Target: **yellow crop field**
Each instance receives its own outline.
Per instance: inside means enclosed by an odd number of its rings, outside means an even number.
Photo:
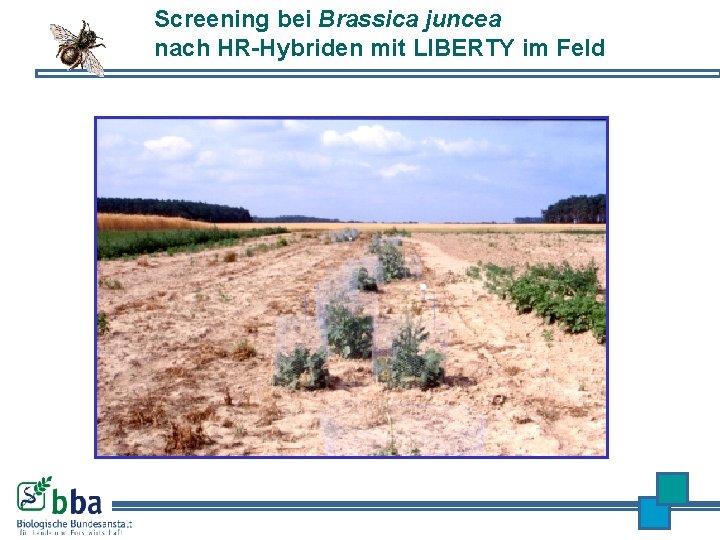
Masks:
[[[189,220],[182,218],[178,218],[150,215],[114,214],[97,214],[97,224],[99,230],[148,230],[210,228],[214,226],[213,224]]]
[[[442,233],[475,233],[570,232],[605,232],[605,224],[513,224],[503,223],[497,224],[447,223],[342,223],[338,222],[326,223],[239,223],[214,224],[186,219],[149,215],[112,214],[97,214],[98,230],[153,230],[166,229],[217,228],[237,230],[247,230],[262,227],[283,227],[291,231],[320,231],[353,228],[366,232],[388,231],[394,228],[411,232]]]

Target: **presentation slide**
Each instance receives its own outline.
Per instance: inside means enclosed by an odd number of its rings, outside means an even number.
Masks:
[[[439,538],[706,538],[720,527],[720,475],[715,412],[720,367],[715,339],[720,290],[715,284],[720,136],[720,5],[714,2],[445,1],[136,1],[116,3],[9,3],[3,114],[3,260],[4,421],[2,537],[106,536],[136,540],[172,538],[302,539]]]

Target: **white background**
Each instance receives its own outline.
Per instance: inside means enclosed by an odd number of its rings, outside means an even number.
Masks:
[[[108,46],[96,52],[105,68],[382,67],[720,68],[717,3],[704,1],[583,3],[566,1],[415,2],[403,11],[501,12],[504,24],[500,30],[437,32],[433,37],[511,37],[550,41],[558,37],[606,39],[606,58],[396,60],[379,65],[369,57],[358,63],[311,59],[281,65],[270,59],[239,62],[216,58],[171,60],[154,58],[155,41],[242,36],[232,29],[165,31],[153,26],[155,10],[211,12],[333,9],[360,12],[402,11],[400,2],[156,2],[41,2],[8,4],[5,32],[2,167],[2,341],[3,458],[1,464],[0,524],[8,537],[18,536],[14,520],[28,517],[14,509],[15,484],[52,473],[56,486],[102,497],[104,519],[132,519],[136,527],[126,538],[205,537],[249,538],[484,537],[586,538],[693,537],[718,529],[720,514],[673,512],[673,533],[638,532],[635,513],[177,513],[112,513],[111,500],[353,500],[630,500],[655,493],[655,471],[689,471],[691,500],[720,500],[720,472],[717,467],[718,309],[720,298],[716,275],[720,79],[505,80],[244,80],[34,79],[35,68],[61,68],[48,24],[57,23],[77,33],[82,19],[89,21]],[[97,115],[606,115],[610,117],[610,293],[609,460],[185,460],[93,459],[94,276],[93,227],[93,118]],[[348,40],[415,38],[417,31],[349,32],[313,30],[305,33],[273,32],[248,36],[282,39],[328,36]]]

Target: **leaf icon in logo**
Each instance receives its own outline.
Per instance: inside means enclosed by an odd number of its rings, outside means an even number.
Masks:
[[[41,481],[37,482],[34,486],[34,490],[36,495],[40,495],[44,493],[44,492],[50,485],[50,481],[52,480],[52,476],[42,477]]]

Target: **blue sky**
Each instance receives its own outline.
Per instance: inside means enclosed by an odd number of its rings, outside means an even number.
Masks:
[[[540,216],[541,210],[560,199],[574,195],[605,193],[605,123],[601,121],[536,120],[391,120],[366,118],[358,120],[140,119],[99,119],[97,125],[97,188],[99,197],[134,197],[183,199],[245,207],[254,215],[266,217],[290,214],[363,221],[476,222],[490,221],[509,222],[515,217]]]

